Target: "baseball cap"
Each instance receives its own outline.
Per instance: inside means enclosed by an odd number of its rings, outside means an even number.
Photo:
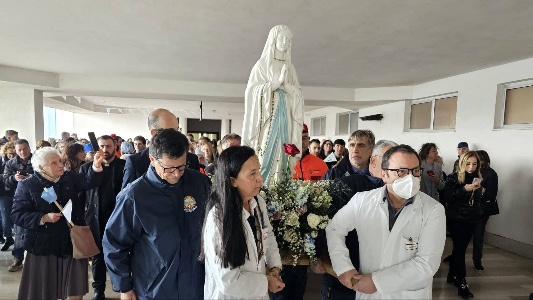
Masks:
[[[309,131],[308,132],[308,127],[304,122],[303,127],[302,133],[308,133]]]
[[[86,153],[89,152],[93,151],[93,148],[91,144],[89,143],[90,144],[85,144],[84,146],[84,150]]]
[[[460,142],[457,147],[458,148],[468,148],[469,146],[467,142]]]

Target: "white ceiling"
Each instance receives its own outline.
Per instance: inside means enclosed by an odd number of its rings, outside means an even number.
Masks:
[[[85,76],[110,78],[110,82],[131,78],[181,82],[233,84],[245,85],[252,67],[259,57],[271,27],[278,24],[287,24],[293,32],[293,61],[302,86],[348,89],[412,85],[522,59],[533,56],[533,6],[530,0],[468,0],[428,1],[416,0],[391,1],[373,0],[316,1],[295,0],[291,1],[186,1],[182,0],[122,1],[95,0],[91,1],[32,0],[24,1],[0,0],[0,65],[57,73],[60,77],[58,88],[44,89],[52,94],[61,93],[84,97],[88,101],[115,101],[117,106],[129,107],[132,98],[217,102],[222,108],[224,103],[242,103],[243,99],[234,94],[208,92],[192,94],[175,90],[174,96],[155,90],[150,96],[128,88],[115,92],[92,85],[61,88],[62,79],[72,74]],[[347,99],[336,99],[335,105],[354,109],[366,104]],[[310,100],[309,107],[320,107],[321,99],[303,94]]]

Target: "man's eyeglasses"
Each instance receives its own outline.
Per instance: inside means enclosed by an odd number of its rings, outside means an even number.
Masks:
[[[406,168],[390,169],[384,169],[382,170],[394,171],[397,173],[398,177],[403,177],[409,174],[410,173],[415,177],[419,177],[421,176],[424,169],[419,167],[411,169]]]
[[[163,168],[163,172],[166,173],[170,174],[175,172],[177,170],[181,172],[185,170],[186,166],[186,165],[177,166],[173,167],[164,167],[160,161],[158,160],[156,160],[159,165]]]

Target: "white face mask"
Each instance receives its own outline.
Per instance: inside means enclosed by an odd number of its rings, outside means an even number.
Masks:
[[[392,189],[395,194],[404,199],[408,199],[412,197],[418,193],[420,189],[420,177],[414,177],[411,173],[405,176],[396,180],[392,184]]]

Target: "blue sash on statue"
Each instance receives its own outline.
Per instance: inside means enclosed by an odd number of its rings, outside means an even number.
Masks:
[[[267,141],[267,146],[265,150],[260,171],[265,183],[269,183],[271,175],[272,168],[276,159],[275,155],[281,150],[281,164],[282,168],[281,172],[284,172],[284,169],[287,164],[288,155],[284,155],[283,144],[289,142],[288,131],[288,118],[285,97],[285,93],[282,89],[278,89],[277,91],[279,95],[279,102],[274,114],[270,132]]]

